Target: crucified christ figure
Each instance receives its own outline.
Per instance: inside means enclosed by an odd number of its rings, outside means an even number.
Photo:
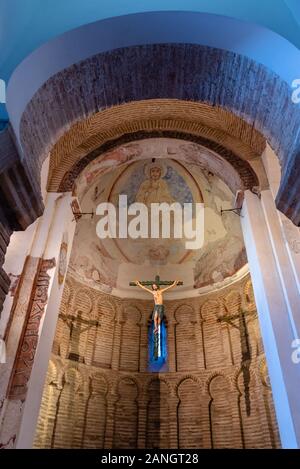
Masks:
[[[155,303],[152,316],[153,338],[153,343],[151,340],[150,344],[152,352],[150,352],[150,362],[153,356],[155,361],[164,356],[163,351],[165,346],[162,334],[161,327],[160,327],[163,321],[164,315],[163,295],[167,290],[172,288],[178,285],[183,285],[183,281],[166,281],[160,279],[159,275],[157,275],[154,280],[140,281],[130,282],[130,286],[138,286],[143,289],[152,294],[154,299],[154,303]],[[160,289],[163,284],[167,288]]]
[[[154,306],[152,318],[154,322],[154,333],[157,333],[162,320],[164,316],[163,293],[172,288],[176,286],[180,283],[182,283],[176,280],[165,288],[161,290],[159,285],[155,283],[152,284],[152,290],[151,290],[138,281],[135,282],[136,285],[145,290],[153,295],[155,304]]]

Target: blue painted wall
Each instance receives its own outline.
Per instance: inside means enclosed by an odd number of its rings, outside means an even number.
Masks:
[[[300,48],[300,0],[294,0],[157,0],[0,0],[0,77],[7,82],[16,66],[29,54],[39,46],[61,34],[72,29],[97,20],[111,17],[140,12],[169,10],[178,11],[193,11],[219,14],[259,24],[276,32]],[[4,106],[0,104],[2,115]]]

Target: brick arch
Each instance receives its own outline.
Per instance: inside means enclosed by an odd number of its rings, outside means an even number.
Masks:
[[[113,322],[116,318],[116,308],[115,304],[111,301],[108,299],[106,297],[104,301],[102,297],[100,297],[98,301],[97,301],[95,305],[96,315],[98,315],[101,317],[104,313],[108,311],[111,312],[111,319]]]
[[[228,294],[223,297],[223,303],[227,311],[230,311],[231,314],[237,314],[241,308],[242,304],[242,297],[239,291],[235,289],[232,289]]]
[[[233,390],[233,384],[229,378],[226,374],[221,372],[222,371],[218,371],[211,373],[207,379],[204,385],[205,393],[208,393],[210,397],[212,397],[211,394],[210,387],[213,380],[217,377],[221,377],[225,379],[230,387],[230,390]]]
[[[221,303],[218,297],[217,299],[209,299],[204,302],[201,307],[201,312],[203,320],[201,324],[203,332],[203,348],[206,366],[209,369],[219,367],[221,363],[225,364],[227,361],[227,357],[224,351],[224,336],[222,333],[221,323],[217,321],[221,311]]]
[[[211,399],[209,403],[209,416],[211,440],[211,446],[213,449],[222,448],[228,448],[232,447],[233,437],[236,438],[236,436],[240,431],[238,420],[233,418],[236,413],[237,402],[234,402],[232,384],[228,378],[223,373],[215,373],[209,380],[208,387],[209,395]],[[239,447],[239,443],[235,446]]]
[[[109,383],[106,376],[102,373],[97,371],[98,372],[93,372],[90,376],[91,391],[96,393],[99,386],[98,386],[101,381],[104,383],[104,393],[105,397],[108,393],[109,391]]]
[[[108,383],[106,377],[97,371],[90,376],[89,389],[89,394],[86,402],[84,416],[84,424],[81,447],[98,449],[104,447],[105,431],[107,416],[107,405]]]
[[[226,182],[233,192],[239,189],[251,188],[259,184],[259,179],[251,166],[251,161],[259,156],[252,150],[247,152],[236,145],[232,145],[234,150],[231,150],[229,145],[225,139],[216,137],[213,141],[214,130],[205,132],[202,125],[199,130],[192,121],[182,120],[177,121],[173,119],[161,120],[157,117],[154,121],[149,120],[142,122],[128,122],[122,136],[118,137],[119,130],[112,128],[109,134],[110,139],[95,148],[96,141],[103,142],[104,134],[98,132],[68,154],[64,154],[63,160],[59,159],[62,164],[57,165],[58,155],[52,154],[50,160],[50,171],[48,185],[49,189],[54,190],[61,192],[73,190],[76,179],[89,164],[103,155],[107,155],[117,147],[127,143],[145,139],[158,138],[170,138],[179,139],[197,145],[199,149],[206,149],[210,156],[210,161],[205,163],[208,169]],[[224,163],[224,170],[220,172],[215,162],[220,156]],[[169,102],[171,112],[175,113],[178,106],[177,100],[173,105]],[[107,169],[107,171],[115,168],[127,164],[117,161],[115,165]],[[181,155],[182,161],[189,163],[188,157]],[[144,104],[144,112],[147,113],[149,102]],[[98,112],[98,120],[103,121],[103,116]],[[73,140],[74,136],[71,130],[69,140]],[[92,127],[92,131],[96,132],[97,125]],[[80,157],[80,148],[84,148]],[[135,131],[138,126],[141,130]],[[201,167],[201,158],[198,163]],[[112,111],[108,109],[107,114]],[[184,107],[184,103],[179,104]],[[109,120],[109,115],[105,117]],[[133,103],[138,105],[141,103]],[[71,142],[68,142],[69,147]]]
[[[170,393],[170,395],[174,396],[175,394],[175,390],[172,384],[167,379],[160,376],[155,376],[150,379],[149,379],[145,385],[145,392],[150,387],[152,382],[156,382],[158,380],[162,382],[167,386]]]
[[[131,381],[136,387],[137,392],[135,396],[136,399],[140,396],[142,392],[142,388],[140,383],[138,379],[134,376],[130,374],[121,374],[116,380],[113,385],[111,390],[113,394],[119,397],[120,397],[119,392],[119,387],[121,382],[125,380],[125,381]]]
[[[177,395],[179,398],[178,393],[178,389],[182,383],[186,380],[193,380],[197,386],[198,386],[200,391],[202,392],[203,384],[198,377],[195,376],[191,374],[185,374],[185,375],[181,377],[178,383],[176,384],[175,389]]]
[[[298,175],[291,172],[291,168],[298,158],[299,142],[295,137],[300,121],[299,108],[292,103],[290,86],[266,67],[247,57],[225,50],[193,44],[180,44],[166,43],[144,45],[115,49],[92,56],[53,75],[40,87],[26,107],[20,120],[20,139],[29,168],[39,178],[41,164],[55,144],[72,125],[102,110],[128,102],[156,99],[171,99],[204,103],[216,108],[220,107],[243,119],[267,139],[281,160],[283,172],[282,182],[277,200],[279,208],[284,209],[296,223],[300,222],[299,200],[295,198],[299,181]],[[287,183],[293,184],[293,191],[286,193]],[[283,109],[286,118],[282,119]],[[244,138],[241,132],[239,140]]]
[[[122,310],[123,315],[123,319],[124,321],[128,320],[128,319],[133,321],[136,325],[140,325],[140,323],[142,319],[142,312],[138,307],[133,304],[129,303],[123,307],[123,312]]]
[[[74,391],[75,392],[81,387],[84,381],[83,377],[80,371],[75,367],[68,367],[65,371],[63,376],[63,380],[64,384],[71,384],[69,385],[75,384]]]
[[[141,332],[141,327],[142,313],[138,307],[131,305],[126,305],[123,309],[123,316],[121,337],[120,358],[120,370],[127,371],[136,372],[140,370],[140,354]]]
[[[196,339],[196,330],[195,326],[196,320],[196,312],[193,306],[183,303],[177,307],[174,314],[176,322],[175,326],[176,362],[176,369],[178,372],[191,371],[196,371],[198,368]]]
[[[177,410],[178,428],[178,448],[203,448],[202,421],[202,406],[199,381],[192,376],[188,376],[181,380],[177,387],[177,391],[179,402]]]
[[[95,345],[92,352],[92,362],[94,366],[99,366],[102,368],[111,369],[114,341],[116,309],[113,303],[106,298],[105,299],[101,296],[95,305],[95,318],[99,321],[99,325],[95,331]]]
[[[73,309],[77,311],[82,311],[85,313],[89,313],[92,311],[93,307],[93,300],[90,295],[89,290],[85,288],[79,288],[74,295],[73,300]]]
[[[187,312],[189,313],[187,314],[192,316],[192,320],[194,320],[196,319],[196,315],[194,307],[189,304],[183,303],[179,305],[178,306],[174,311],[174,315],[176,322],[180,323],[182,314],[180,314],[180,310],[186,309],[187,310],[183,312],[185,313]]]
[[[55,422],[53,427],[53,431],[51,439],[51,447],[55,448],[72,447],[75,425],[74,416],[78,409],[78,405],[80,401],[80,393],[78,392],[83,383],[83,377],[76,367],[69,367],[65,369],[62,381],[61,391],[57,399],[54,420]],[[66,439],[62,442],[61,435],[66,435]]]
[[[201,316],[204,321],[209,319],[212,318],[212,320],[216,320],[219,315],[220,315],[221,303],[218,298],[214,299],[209,299],[204,302],[201,306],[200,308],[200,312]]]
[[[117,387],[117,392],[118,398],[115,405],[115,416],[116,416],[114,425],[113,448],[131,448],[133,449],[137,447],[138,433],[138,405],[139,387],[137,382],[133,377],[125,376],[118,380]]]
[[[72,125],[56,142],[51,151],[50,167],[51,175],[50,188],[55,188],[55,171],[58,167],[63,166],[62,171],[63,175],[75,162],[84,158],[90,153],[89,159],[94,157],[93,152],[99,153],[99,147],[105,152],[118,144],[131,140],[155,134],[168,132],[169,137],[180,136],[184,139],[193,139],[205,145],[209,143],[222,146],[245,160],[250,160],[260,156],[265,147],[265,140],[261,134],[243,120],[225,109],[200,102],[185,101],[177,99],[150,99],[127,102],[100,111]]]

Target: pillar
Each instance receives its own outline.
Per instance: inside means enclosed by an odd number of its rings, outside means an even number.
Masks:
[[[63,263],[61,263],[61,248],[64,239],[68,239],[68,243],[65,264],[66,268],[70,254],[76,224],[73,220],[73,216],[70,204],[72,198],[70,194],[48,194],[44,215],[40,218],[33,238],[33,242],[25,263],[17,297],[15,299],[7,334],[7,346],[10,358],[5,366],[5,384],[2,380],[2,386],[6,387],[6,397],[4,409],[2,414],[1,441],[5,440],[9,434],[15,437],[17,448],[32,448],[46,376],[63,289],[63,282],[61,278]],[[11,342],[15,342],[15,350],[11,349]]]
[[[296,336],[298,328],[298,320],[296,316],[300,312],[293,310],[298,301],[294,286],[287,292],[288,287],[285,275],[290,279],[290,275],[283,244],[278,232],[278,226],[270,198],[270,193],[262,193],[261,199],[250,191],[246,191],[243,206],[241,222],[252,280],[262,336],[268,367],[276,412],[282,444],[283,448],[300,448],[300,403],[298,390],[300,381],[300,365],[292,362],[292,343]]]

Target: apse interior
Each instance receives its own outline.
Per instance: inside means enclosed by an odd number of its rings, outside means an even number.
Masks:
[[[73,193],[78,198],[82,215],[76,217],[76,229],[43,396],[35,440],[35,448],[276,448],[280,446],[276,419],[239,215],[239,211],[232,211],[238,182],[221,158],[195,142],[176,138],[155,137],[138,139],[115,146],[89,162],[74,182]],[[126,195],[128,203],[204,203],[204,245],[198,249],[186,249],[186,239],[161,239],[100,238],[97,234],[97,207],[106,201],[118,207],[119,195]],[[184,283],[165,294],[164,342],[165,354],[163,362],[156,366],[151,362],[150,355],[153,300],[151,294],[128,284],[136,280],[154,280],[157,275],[164,281],[180,280]],[[159,177],[155,184],[150,183],[152,167],[159,167]]]

